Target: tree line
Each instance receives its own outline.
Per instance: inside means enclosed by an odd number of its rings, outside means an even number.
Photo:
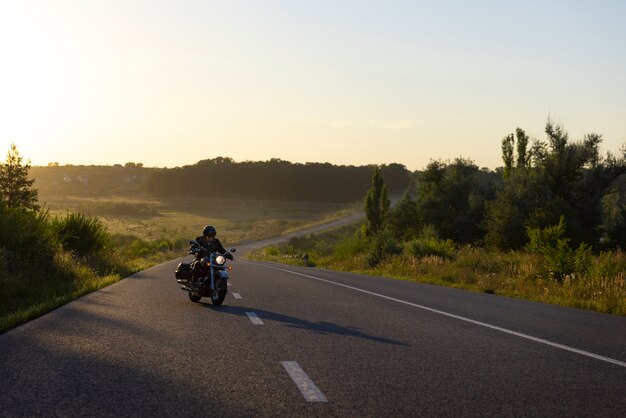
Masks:
[[[238,163],[229,158],[219,157],[200,161],[196,165],[156,170],[147,181],[147,191],[159,197],[193,196],[272,200],[344,203],[361,200],[368,189],[373,166],[340,166],[327,163],[293,163],[278,159],[272,159],[268,161],[247,161]],[[401,164],[390,164],[382,167],[390,194],[401,194],[410,184],[410,172]]]
[[[374,174],[365,210],[368,215],[366,229],[373,237],[381,237],[392,253],[394,246],[388,242],[406,242],[416,238],[425,229],[458,244],[469,244],[504,250],[530,248],[533,236],[555,241],[553,248],[565,243],[575,248],[584,243],[591,249],[626,248],[626,146],[622,148],[619,155],[600,156],[599,148],[602,138],[596,134],[589,134],[579,141],[571,141],[563,127],[548,120],[545,129],[547,140],[531,140],[522,128],[502,139],[503,167],[493,171],[478,168],[471,160],[459,158],[451,162],[433,161],[416,178],[416,193],[406,195],[395,207],[388,209],[378,200],[378,209],[371,208],[375,201],[369,196],[382,196],[380,182]],[[385,211],[384,223],[375,217]]]
[[[51,162],[48,166],[35,166],[30,169],[30,173],[36,181],[37,188],[42,196],[65,196],[98,197],[120,195],[129,195],[145,192],[146,182],[149,177],[156,169],[143,167],[141,163],[130,162],[123,165],[117,164],[109,166],[83,165],[60,165]]]

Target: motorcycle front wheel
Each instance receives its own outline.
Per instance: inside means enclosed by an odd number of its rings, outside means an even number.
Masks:
[[[214,305],[219,306],[223,303],[224,300],[227,293],[227,284],[226,280],[219,280],[218,285],[218,290],[211,295],[211,300]]]

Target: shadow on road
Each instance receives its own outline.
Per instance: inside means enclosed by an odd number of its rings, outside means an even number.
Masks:
[[[25,326],[0,336],[0,417],[57,416],[129,417],[160,416],[194,417],[199,416],[231,417],[240,416],[220,393],[212,390],[193,368],[181,367],[180,353],[161,349],[163,339],[169,337],[141,324],[64,307],[53,316],[43,317],[36,325],[38,332],[33,333]],[[167,366],[154,367],[154,359]]]
[[[317,322],[313,322],[291,316],[281,314],[256,308],[249,308],[237,306],[216,306],[209,303],[204,303],[203,306],[220,313],[247,317],[246,312],[255,312],[261,320],[280,322],[290,327],[311,331],[321,334],[332,334],[360,338],[380,343],[403,346],[408,345],[403,342],[376,336],[366,334],[355,328],[342,326],[332,323],[323,321]]]

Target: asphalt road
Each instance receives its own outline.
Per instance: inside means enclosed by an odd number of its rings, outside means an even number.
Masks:
[[[626,318],[478,293],[367,276],[241,260],[232,261],[231,285],[223,307],[213,307],[208,299],[193,304],[172,277],[177,260],[144,271],[66,305],[38,319],[0,336],[0,416],[115,416],[222,416],[339,416],[360,417],[407,416],[626,416]]]

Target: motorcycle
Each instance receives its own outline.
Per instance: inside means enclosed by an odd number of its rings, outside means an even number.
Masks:
[[[229,276],[228,272],[232,267],[226,265],[226,254],[233,253],[237,250],[233,248],[223,254],[207,250],[207,249],[199,245],[197,241],[191,240],[189,253],[195,255],[199,255],[198,259],[192,263],[179,263],[175,271],[175,276],[182,289],[188,292],[189,299],[193,302],[199,302],[202,297],[209,297],[214,305],[218,306],[222,304],[227,293],[227,283]],[[192,281],[192,264],[195,263],[200,263],[199,272],[199,276],[196,281]]]

